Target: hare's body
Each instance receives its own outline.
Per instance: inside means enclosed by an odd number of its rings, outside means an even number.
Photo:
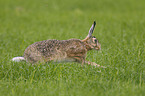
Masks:
[[[31,45],[26,49],[24,53],[24,57],[26,60],[27,61],[32,63],[41,62],[46,62],[53,61],[59,62],[68,61],[69,62],[74,61],[78,61],[74,58],[79,57],[84,57],[87,51],[87,49],[85,45],[81,40],[77,39],[71,39],[67,40],[48,40],[37,42]]]
[[[16,57],[11,60],[15,61],[26,60],[26,61],[31,63],[33,64],[41,62],[43,62],[43,63],[51,61],[58,62],[68,61],[73,62],[78,62],[84,64],[88,64],[101,66],[93,62],[86,61],[86,55],[87,51],[92,50],[92,49],[99,50],[101,49],[101,45],[98,41],[95,36],[92,36],[92,34],[94,30],[96,23],[94,22],[89,31],[89,33],[87,37],[83,40],[76,39],[62,40],[48,40],[37,42],[29,46],[26,49],[24,53],[24,57]]]

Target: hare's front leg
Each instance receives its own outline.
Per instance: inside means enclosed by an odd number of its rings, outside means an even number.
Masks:
[[[87,61],[86,62],[85,57],[73,57],[77,60],[76,61],[82,64],[83,67],[84,64],[93,65],[91,66],[103,67],[99,65],[94,62]]]
[[[85,64],[91,65],[99,67],[101,66],[95,63],[96,62],[85,61]]]
[[[85,65],[86,64],[99,67],[105,68],[107,67],[101,66],[100,65],[95,63],[96,62],[85,61]]]
[[[83,57],[74,57],[74,58],[76,61],[77,62],[82,64],[82,66],[83,66],[85,62],[85,58]]]

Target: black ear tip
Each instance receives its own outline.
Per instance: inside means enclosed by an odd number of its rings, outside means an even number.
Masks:
[[[96,21],[94,21],[94,25],[96,25]]]

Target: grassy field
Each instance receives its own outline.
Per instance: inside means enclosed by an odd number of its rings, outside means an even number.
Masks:
[[[145,0],[26,0],[0,0],[0,96],[144,96],[145,92],[145,24]],[[35,42],[50,39],[56,39],[61,40],[68,39],[72,38],[83,39],[88,35],[88,31],[94,20],[96,20],[97,24],[94,34],[99,40],[102,46],[102,51],[92,51],[88,52],[87,56],[87,60],[95,62],[103,66],[107,67],[106,69],[96,68],[92,66],[86,65],[82,68],[80,64],[76,63],[54,64],[48,63],[44,65],[39,65],[33,66],[24,62],[15,63],[10,61],[13,57],[18,56],[22,56],[25,49],[31,44]]]

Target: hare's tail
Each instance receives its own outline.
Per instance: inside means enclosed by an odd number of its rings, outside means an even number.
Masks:
[[[25,58],[23,57],[15,57],[11,60],[15,62],[25,61]]]

